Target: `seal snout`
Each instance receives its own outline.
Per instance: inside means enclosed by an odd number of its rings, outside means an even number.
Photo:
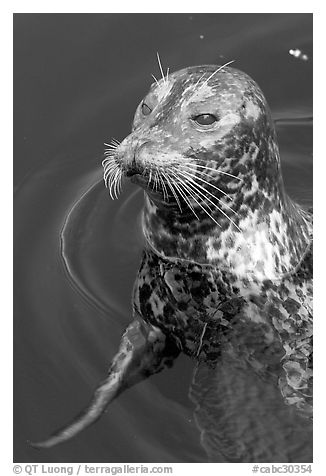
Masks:
[[[119,153],[119,159],[120,164],[123,174],[127,177],[131,177],[137,174],[143,174],[145,169],[149,167],[148,153],[147,147],[150,143],[150,141],[141,142],[137,140],[131,135],[124,140],[120,145],[118,153]]]
[[[154,144],[151,140],[146,140],[142,142],[137,144],[135,148],[134,156],[133,161],[136,167],[138,168],[142,168],[143,169],[151,165],[152,157],[152,153],[150,153]]]

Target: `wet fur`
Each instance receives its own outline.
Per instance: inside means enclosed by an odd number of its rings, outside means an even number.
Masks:
[[[285,193],[275,129],[267,103],[259,87],[249,76],[233,68],[205,65],[182,70],[156,81],[137,108],[131,134],[122,141],[109,144],[104,162],[104,178],[112,197],[119,196],[122,176],[128,176],[145,190],[143,229],[146,245],[133,292],[133,321],[125,332],[118,352],[104,382],[98,388],[87,410],[70,425],[35,447],[49,447],[68,439],[95,421],[110,401],[131,385],[171,364],[180,352],[214,367],[219,360],[221,349],[250,366],[262,377],[274,381],[279,388],[286,404],[294,406],[303,415],[312,415],[312,215],[295,204]],[[203,129],[197,126],[192,117],[204,113],[215,114],[218,119],[211,128]],[[151,113],[145,117],[141,107],[145,101]]]

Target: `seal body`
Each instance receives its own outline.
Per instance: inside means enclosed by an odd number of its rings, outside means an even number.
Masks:
[[[146,191],[143,227],[148,245],[134,290],[134,310],[143,318],[175,338],[183,352],[212,363],[217,359],[223,342],[234,342],[229,351],[251,364],[260,374],[269,372],[278,382],[286,403],[295,405],[306,414],[311,414],[312,376],[312,215],[293,202],[285,193],[275,130],[265,98],[256,84],[247,75],[232,68],[220,69],[210,66],[184,69],[170,78],[171,84],[162,84],[162,97],[157,97],[158,84],[144,101],[154,108],[150,115],[140,118],[141,111],[136,111],[134,131],[119,147],[133,149],[122,159],[123,168],[131,155],[145,177],[147,168],[153,173],[161,168],[167,185],[180,198],[181,208],[162,206],[156,195],[157,187]],[[210,115],[217,119],[210,124],[197,124],[196,118]]]
[[[277,282],[266,280],[260,282],[237,278],[230,272],[213,267],[194,263],[171,262],[158,256],[150,250],[145,252],[134,292],[134,310],[151,324],[156,326],[169,335],[173,335],[181,350],[191,357],[205,361],[207,365],[214,365],[226,348],[231,357],[247,363],[263,377],[267,375],[278,384],[286,403],[296,405],[298,409],[308,416],[312,415],[312,290],[311,279],[312,253],[310,248],[293,275],[284,277]]]
[[[131,134],[120,143],[109,144],[104,161],[104,179],[113,197],[119,193],[122,176],[128,177],[146,191],[142,222],[146,244],[140,269],[134,286],[133,299],[134,320],[125,332],[119,351],[110,368],[108,378],[98,387],[89,408],[70,425],[38,446],[51,446],[70,438],[97,419],[109,402],[126,388],[169,365],[182,352],[214,369],[222,352],[250,367],[263,378],[271,380],[278,386],[286,404],[296,408],[302,415],[312,415],[312,214],[301,208],[287,196],[283,184],[277,140],[271,114],[263,94],[255,82],[246,73],[224,66],[205,65],[187,68],[155,81],[137,108]]]

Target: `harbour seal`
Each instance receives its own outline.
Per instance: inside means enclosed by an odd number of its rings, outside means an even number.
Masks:
[[[181,352],[214,368],[224,344],[224,351],[250,366],[260,375],[269,375],[279,388],[285,403],[294,407],[301,415],[312,416],[312,214],[294,203],[284,191],[277,140],[271,114],[263,94],[257,84],[245,73],[227,66],[204,65],[183,69],[154,82],[149,92],[137,107],[131,133],[121,143],[114,141],[107,145],[106,157],[103,161],[105,182],[113,199],[119,194],[122,177],[128,177],[146,191],[142,222],[146,244],[133,292],[133,320],[125,332],[106,379],[96,390],[89,407],[69,425],[46,440],[32,445],[38,447],[50,447],[71,438],[97,419],[111,401],[127,388],[170,365]]]

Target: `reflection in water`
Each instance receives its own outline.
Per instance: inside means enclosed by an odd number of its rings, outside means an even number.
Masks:
[[[201,431],[201,442],[207,453],[211,462],[219,461],[222,454],[227,462],[307,462],[312,461],[312,425],[308,420],[299,417],[296,411],[292,408],[286,407],[275,382],[270,375],[263,378],[244,366],[237,360],[226,355],[218,361],[216,368],[212,368],[203,363],[199,363],[194,375],[189,397],[195,404],[195,417],[197,424]]]
[[[136,218],[133,224],[130,224],[129,216],[137,217],[140,213],[142,201],[142,192],[137,189],[118,205],[109,199],[107,191],[104,187],[102,178],[87,190],[76,202],[67,215],[61,234],[61,253],[70,281],[83,296],[103,311],[111,310],[122,313],[125,311],[108,285],[108,279],[101,274],[107,272],[112,267],[112,256],[118,256],[119,265],[125,265],[129,266],[136,261],[142,248],[142,234],[140,228],[140,221]]]

